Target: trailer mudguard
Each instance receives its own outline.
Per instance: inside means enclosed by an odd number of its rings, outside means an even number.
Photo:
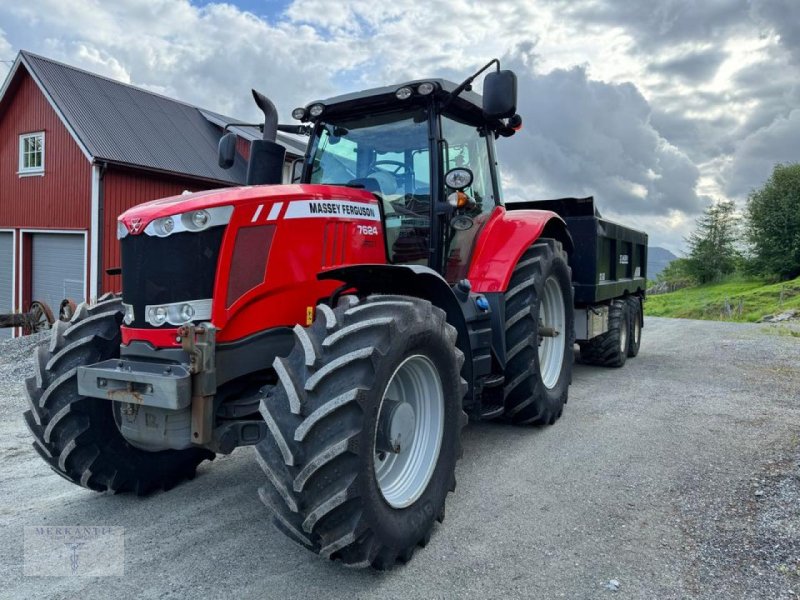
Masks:
[[[574,245],[565,223],[555,212],[544,210],[509,210],[500,206],[495,209],[476,241],[468,276],[474,292],[485,293],[506,292],[513,271],[522,254],[540,237],[552,238],[561,242],[568,254],[572,253]]]

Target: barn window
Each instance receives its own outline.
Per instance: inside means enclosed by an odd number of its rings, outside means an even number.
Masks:
[[[19,143],[19,175],[32,174],[42,174],[44,171],[44,150],[45,146],[44,137],[44,132],[20,134]]]

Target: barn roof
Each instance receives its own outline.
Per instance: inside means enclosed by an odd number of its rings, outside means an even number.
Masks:
[[[23,64],[40,86],[91,159],[230,183],[244,183],[247,163],[239,157],[231,170],[221,169],[217,163],[217,145],[221,134],[220,127],[238,120],[64,64],[26,51],[20,51],[18,58],[6,82],[5,88],[13,77],[19,63]],[[302,154],[301,141],[288,138],[280,140],[292,154]],[[237,127],[235,133],[249,140],[259,137],[258,128]]]

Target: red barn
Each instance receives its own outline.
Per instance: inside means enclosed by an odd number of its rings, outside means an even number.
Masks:
[[[0,91],[0,313],[26,310],[32,300],[44,301],[56,312],[63,298],[77,302],[119,289],[118,278],[105,272],[119,265],[119,247],[116,237],[116,217],[127,208],[146,201],[183,192],[244,184],[249,142],[260,135],[255,127],[231,127],[240,138],[238,159],[229,171],[217,165],[217,144],[225,125],[237,120],[26,52],[21,50]],[[278,141],[287,146],[287,163],[305,152],[303,142],[281,133]],[[0,337],[11,336],[11,331],[0,329]]]

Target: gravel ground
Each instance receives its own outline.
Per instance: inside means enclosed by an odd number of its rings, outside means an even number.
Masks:
[[[387,573],[351,571],[315,558],[272,529],[255,491],[262,476],[249,448],[201,466],[197,478],[169,492],[146,498],[98,495],[72,485],[51,472],[33,451],[21,416],[25,403],[19,382],[32,371],[28,357],[36,340],[0,342],[0,484],[5,500],[0,506],[0,598],[175,598],[184,597],[365,598],[496,597],[585,598],[797,598],[800,585],[800,339],[772,326],[647,318],[641,354],[619,371],[577,365],[566,414],[553,428],[526,429],[491,423],[470,425],[465,432],[465,455],[458,468],[459,490],[448,500],[448,518],[410,564]],[[25,577],[23,573],[23,527],[27,525],[101,525],[125,527],[125,577]]]

